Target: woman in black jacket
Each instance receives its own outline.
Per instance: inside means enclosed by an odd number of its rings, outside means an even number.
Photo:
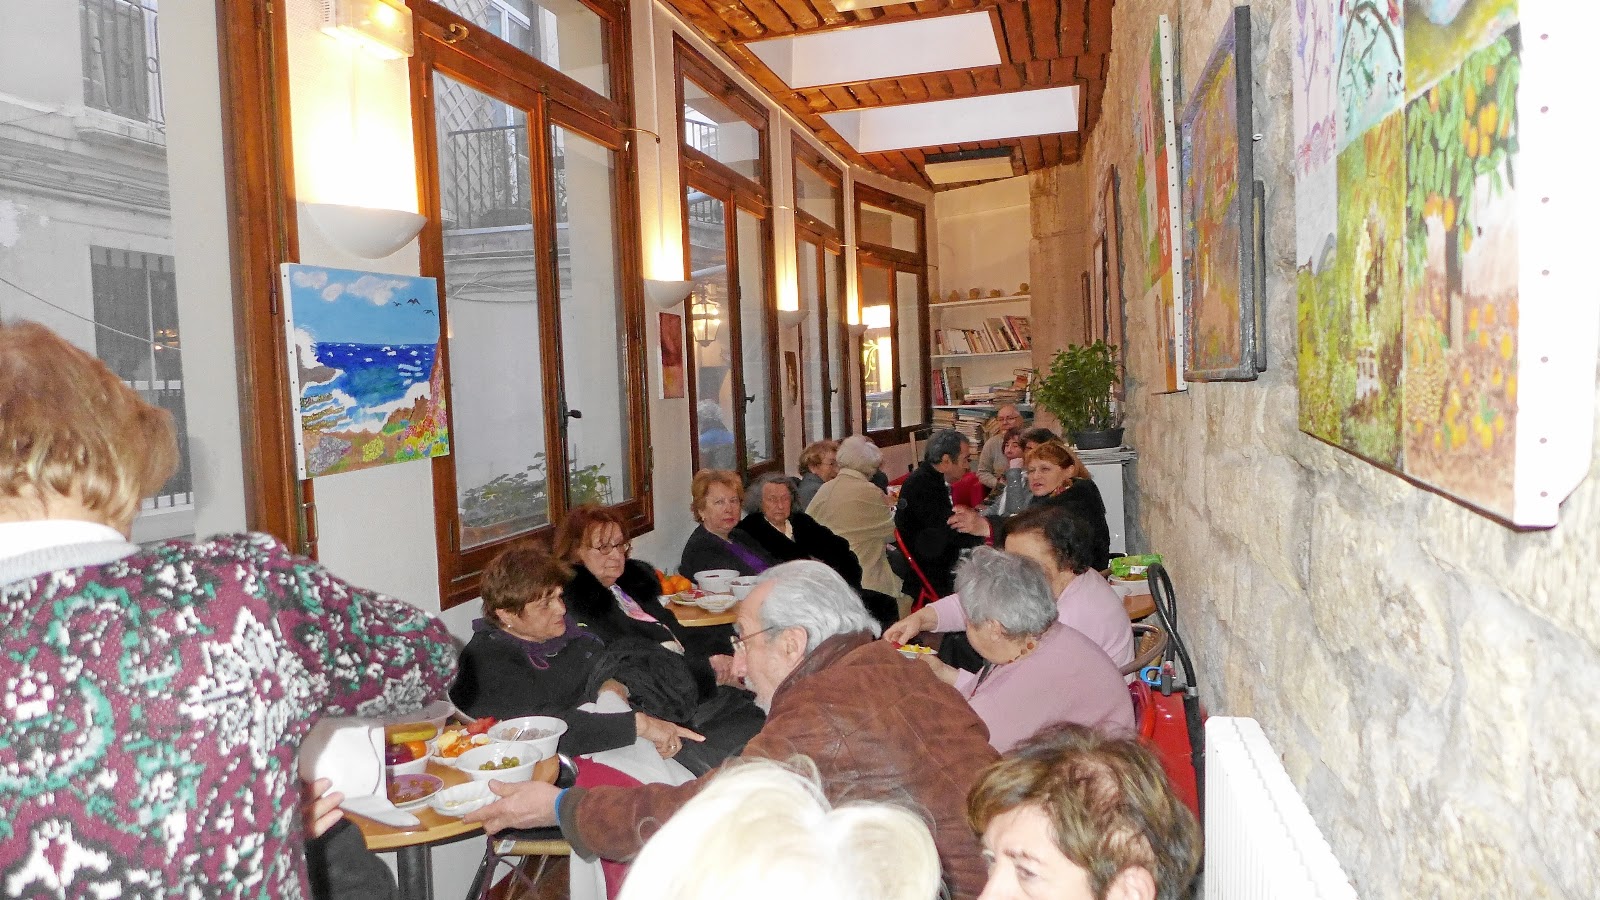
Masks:
[[[1087,469],[1068,447],[1058,442],[1047,442],[1034,447],[1025,454],[1029,490],[1032,495],[1028,509],[1049,506],[1063,508],[1089,524],[1093,537],[1091,551],[1085,561],[1094,570],[1103,571],[1109,566],[1110,548],[1110,531],[1103,499]],[[959,507],[952,516],[952,525],[960,531],[977,536],[994,536],[996,546],[1004,544],[1004,523],[1000,516],[984,517],[967,507]]]
[[[737,473],[725,470],[702,469],[694,475],[691,485],[691,509],[699,525],[691,534],[682,551],[679,573],[692,579],[697,572],[716,569],[732,569],[746,576],[761,574],[777,561],[739,527],[742,484]]]

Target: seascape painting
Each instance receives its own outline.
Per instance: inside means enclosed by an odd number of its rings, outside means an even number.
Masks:
[[[302,479],[447,454],[449,447],[443,379],[438,356],[440,329],[437,290],[435,279],[284,263],[281,272],[288,335],[290,387],[297,403],[297,455]]]
[[[1331,205],[1297,206],[1297,227],[1321,234],[1334,210],[1331,239],[1322,252],[1297,254],[1300,429],[1498,518],[1520,525],[1553,525],[1558,501],[1582,475],[1558,490],[1550,447],[1565,435],[1579,452],[1591,445],[1592,419],[1571,417],[1571,397],[1523,397],[1518,375],[1549,377],[1524,365],[1528,354],[1560,360],[1592,386],[1593,358],[1575,352],[1551,313],[1561,306],[1572,316],[1582,305],[1541,277],[1529,277],[1530,230],[1536,223],[1548,244],[1562,242],[1526,195],[1529,177],[1543,175],[1562,143],[1524,147],[1526,36],[1516,0],[1339,0],[1341,61],[1332,73],[1307,63],[1302,73],[1335,80],[1340,105],[1336,156],[1329,166],[1312,154],[1296,160],[1298,176],[1309,184],[1332,184]],[[1297,54],[1321,40],[1325,0],[1297,0]],[[1297,141],[1320,115],[1319,85],[1295,89]],[[1534,410],[1561,410],[1560,417],[1529,418]],[[1545,84],[1567,83],[1545,68]],[[1532,107],[1547,112],[1552,101],[1543,96]],[[1521,440],[1530,426],[1541,439]],[[1563,184],[1558,165],[1549,178]],[[1536,316],[1546,327],[1529,329]]]
[[[1144,282],[1140,290],[1146,304],[1154,306],[1156,320],[1155,349],[1162,366],[1153,383],[1157,394],[1183,390],[1183,311],[1177,293],[1182,284],[1180,259],[1174,251],[1175,233],[1178,229],[1177,156],[1172,73],[1174,63],[1169,19],[1159,16],[1148,62],[1141,70],[1131,113],[1138,150],[1134,156],[1133,187],[1136,198],[1135,213],[1139,223],[1138,254],[1144,259]]]

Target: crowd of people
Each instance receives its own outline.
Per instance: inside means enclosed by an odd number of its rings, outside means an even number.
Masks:
[[[572,508],[547,539],[512,542],[481,573],[482,612],[460,650],[438,620],[413,606],[348,584],[264,535],[245,534],[141,547],[128,539],[140,501],[167,480],[176,461],[173,424],[96,360],[39,325],[0,325],[0,641],[4,642],[0,728],[0,884],[7,896],[327,896],[363,862],[317,849],[333,835],[355,838],[326,782],[301,784],[296,755],[313,724],[325,717],[403,714],[445,695],[468,717],[556,716],[568,724],[558,748],[580,760],[576,785],[493,784],[498,800],[466,818],[490,831],[556,825],[580,858],[632,862],[619,896],[689,898],[761,888],[778,896],[1177,898],[1199,867],[1198,829],[1149,750],[1134,738],[1134,712],[1122,671],[1134,654],[1127,615],[1101,573],[1110,550],[1098,491],[1070,447],[1027,431],[1011,407],[971,473],[972,443],[953,431],[936,433],[894,497],[877,447],[860,435],[805,448],[798,478],[702,469],[691,482],[692,531],[676,570],[730,569],[758,579],[727,626],[685,627],[664,602],[658,567],[633,557],[625,519],[596,505]],[[651,783],[618,775],[590,757],[633,746],[683,766],[683,778]],[[911,578],[928,581],[940,600],[913,610]],[[916,640],[961,645],[963,654],[901,652]],[[891,547],[906,547],[916,566],[897,574]]]

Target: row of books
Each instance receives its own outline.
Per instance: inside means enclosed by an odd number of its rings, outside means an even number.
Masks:
[[[993,432],[992,421],[996,415],[994,407],[972,406],[955,409],[937,409],[933,411],[932,425],[935,430],[953,428],[963,434],[976,445],[981,445]],[[1032,417],[1024,411],[1024,427],[1028,427]]]
[[[1001,316],[985,318],[982,328],[939,328],[934,331],[935,354],[942,355],[1007,352],[1031,349],[1031,330],[1028,316]]]
[[[933,405],[958,405],[967,402],[960,367],[951,366],[935,369],[931,374]]]

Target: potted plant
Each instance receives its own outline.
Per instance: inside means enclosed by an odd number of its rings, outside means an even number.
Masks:
[[[1100,340],[1087,346],[1071,345],[1056,354],[1044,376],[1036,383],[1033,393],[1036,402],[1059,419],[1063,430],[1080,450],[1097,449],[1121,446],[1123,434],[1119,411],[1115,405],[1113,392],[1120,380],[1116,348]]]

